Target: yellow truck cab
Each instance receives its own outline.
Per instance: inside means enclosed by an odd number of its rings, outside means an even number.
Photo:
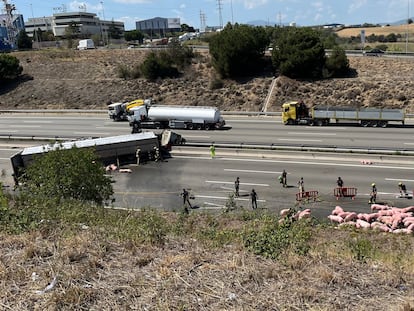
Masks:
[[[296,111],[298,102],[296,101],[293,101],[285,103],[282,106],[282,120],[284,124],[292,124],[294,123],[289,120],[296,120]]]
[[[289,125],[296,124],[300,122],[302,123],[303,121],[307,122],[309,118],[309,110],[306,106],[302,101],[298,102],[299,101],[289,101],[291,102],[284,103],[282,106],[282,120],[284,124]]]

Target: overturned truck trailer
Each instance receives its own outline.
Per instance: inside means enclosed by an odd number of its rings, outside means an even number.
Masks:
[[[100,138],[57,143],[45,145],[29,147],[24,149],[11,157],[11,161],[13,169],[14,176],[18,177],[25,168],[32,162],[35,157],[46,153],[49,151],[59,149],[70,149],[74,147],[81,148],[94,148],[97,155],[104,165],[115,163],[119,165],[136,162],[137,150],[139,149],[141,154],[146,153],[153,152],[154,148],[159,148],[159,138],[152,132],[144,132],[142,133]]]

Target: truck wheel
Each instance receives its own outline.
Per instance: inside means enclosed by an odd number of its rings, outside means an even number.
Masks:
[[[197,124],[196,127],[197,130],[202,130],[203,128],[202,124]]]
[[[187,129],[192,130],[194,127],[193,123],[188,123],[187,125]]]
[[[373,127],[377,127],[378,126],[378,122],[376,121],[371,121],[371,126]]]
[[[205,126],[205,130],[208,131],[211,129],[209,124],[206,124]]]
[[[285,125],[293,125],[294,124],[294,120],[292,119],[288,119],[285,123]]]
[[[388,124],[388,121],[380,121],[379,126],[383,128],[386,128]]]
[[[362,128],[363,127],[367,127],[369,124],[369,122],[365,120],[362,120],[361,123]]]
[[[315,123],[317,126],[322,126],[323,125],[323,121],[321,120],[316,120]]]

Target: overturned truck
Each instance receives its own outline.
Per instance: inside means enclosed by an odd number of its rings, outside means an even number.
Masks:
[[[163,134],[157,135],[152,132],[144,132],[137,134],[132,134],[108,137],[64,142],[58,142],[51,144],[29,147],[25,148],[11,157],[11,162],[15,178],[19,177],[22,173],[30,164],[36,156],[40,156],[50,151],[60,149],[70,149],[74,147],[79,148],[93,148],[104,166],[115,163],[118,166],[127,164],[136,163],[138,154],[144,160],[154,159],[154,155],[155,151],[164,152],[168,152],[177,141],[182,142],[181,136],[166,130]]]

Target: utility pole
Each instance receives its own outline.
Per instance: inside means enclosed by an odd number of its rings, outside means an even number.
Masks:
[[[103,31],[102,29],[103,33],[103,38],[102,38],[104,45],[107,45],[108,44],[107,35],[107,29],[105,29],[105,15],[104,10],[103,1],[100,2],[101,6],[103,18],[103,21],[101,22],[103,25]]]
[[[205,14],[201,11],[200,12],[200,32],[203,33],[206,31],[206,18]]]
[[[232,22],[232,26],[234,24],[233,11],[233,1],[231,0],[230,2],[231,8],[231,12]]]
[[[409,34],[409,28],[410,22],[409,24],[410,18],[410,0],[408,0],[407,3],[407,21],[406,38],[406,55],[408,52]]]
[[[13,23],[13,13],[16,9],[15,5],[13,4],[9,4],[7,0],[3,0],[5,7],[6,16],[6,20],[4,21],[7,33],[8,43],[13,47],[11,48],[15,48],[17,44],[16,45],[17,30]]]
[[[223,29],[223,25],[222,10],[222,0],[217,0],[217,4],[219,13],[219,23],[220,29]]]

